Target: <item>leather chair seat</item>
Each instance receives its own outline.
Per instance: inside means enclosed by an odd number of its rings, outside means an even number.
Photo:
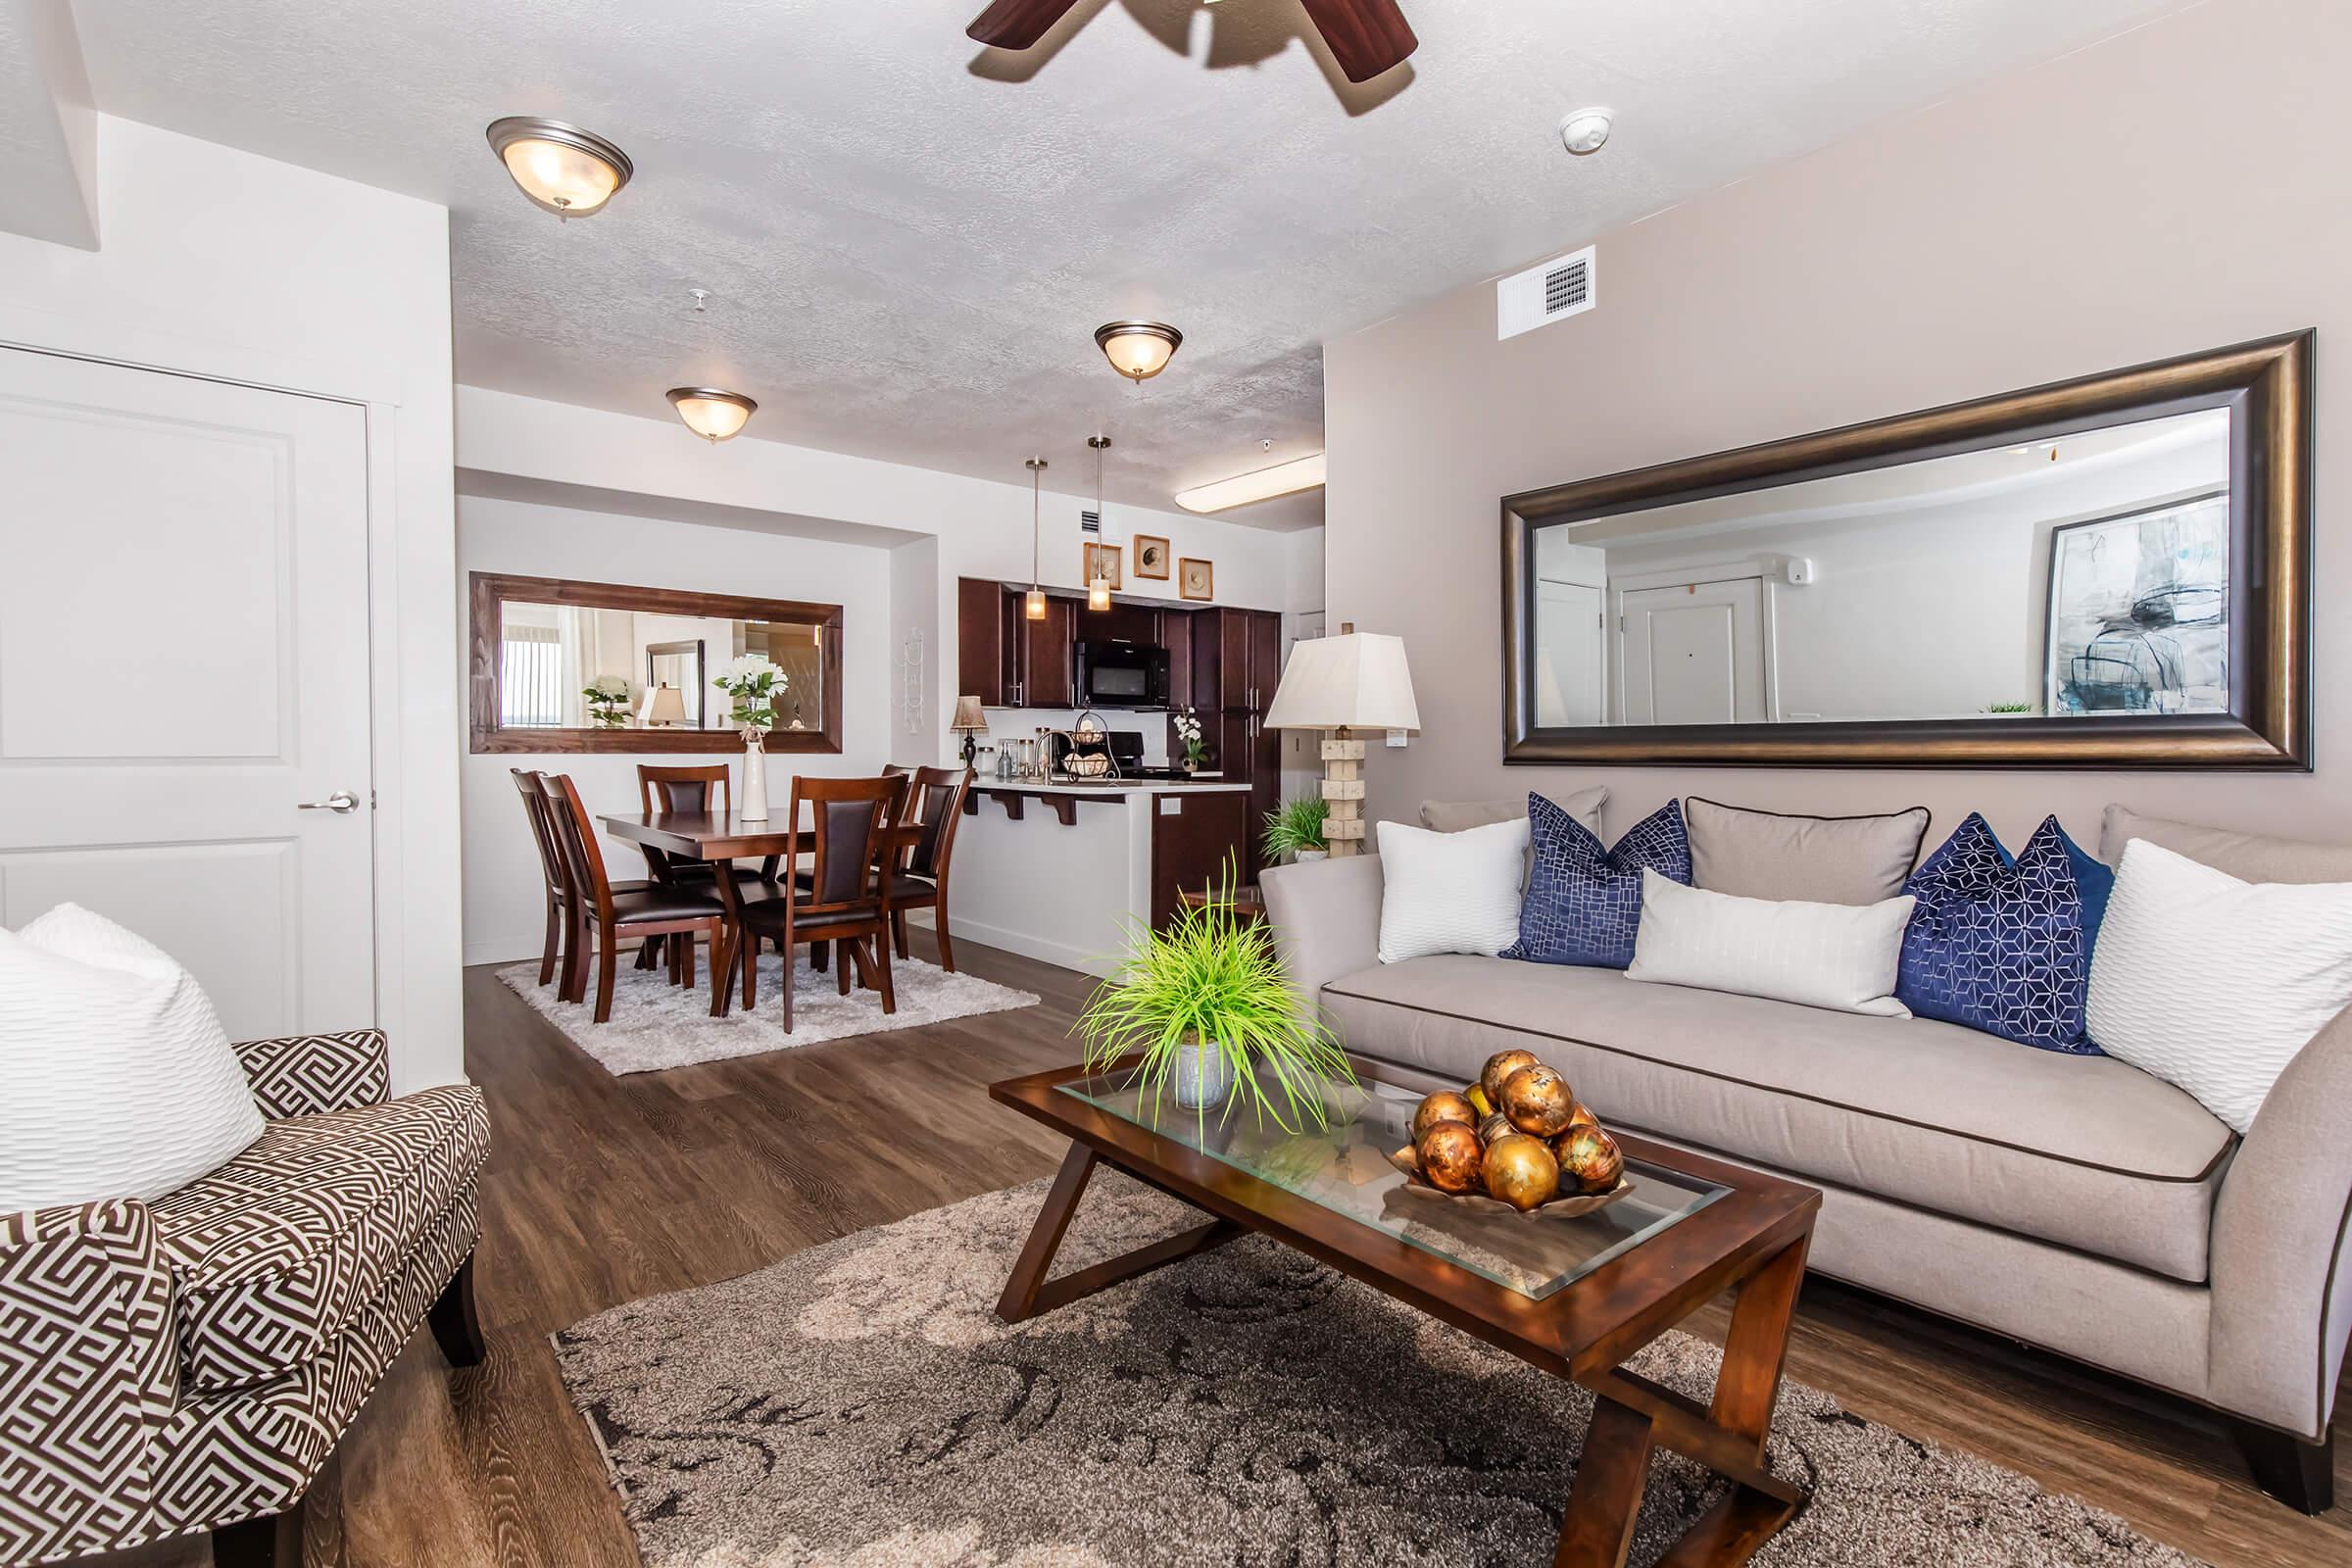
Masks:
[[[645,879],[636,879],[612,882],[610,885],[616,898],[625,893],[635,893],[644,891],[656,885]],[[568,889],[560,888],[555,891],[559,901],[568,900]]]
[[[725,910],[715,897],[707,892],[659,884],[648,884],[626,893],[615,890],[612,903],[616,919],[623,921],[639,920],[707,918],[722,916]]]

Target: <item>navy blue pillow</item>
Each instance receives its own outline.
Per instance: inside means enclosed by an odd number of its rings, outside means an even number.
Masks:
[[[1521,914],[1518,941],[1499,955],[1506,959],[1625,969],[1633,960],[1642,906],[1642,873],[1646,867],[1687,886],[1691,882],[1690,853],[1679,802],[1672,801],[1629,831],[1610,850],[1564,809],[1538,793],[1528,797],[1534,861]]]
[[[2084,1031],[2085,998],[2096,932],[2113,887],[2114,872],[2072,843],[2053,816],[2046,818],[2013,858],[1981,815],[1974,813],[1914,871],[1905,889],[1918,900],[1903,940],[1896,997],[1917,1015],[1956,1023],[2036,1048],[2081,1054],[2101,1054]]]

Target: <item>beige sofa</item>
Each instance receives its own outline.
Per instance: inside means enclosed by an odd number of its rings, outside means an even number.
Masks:
[[[2049,1054],[1943,1022],[1863,1016],[1685,987],[1629,982],[1621,972],[1443,955],[1384,966],[1376,958],[1383,882],[1376,857],[1268,869],[1263,894],[1295,984],[1317,1001],[1351,1052],[1460,1085],[1496,1050],[1523,1046],[1559,1067],[1606,1123],[1804,1181],[1825,1194],[1810,1264],[1817,1271],[2180,1395],[2230,1416],[2265,1490],[2312,1513],[2330,1505],[2329,1419],[2352,1322],[2352,1013],[2336,1018],[2292,1062],[2243,1141],[2180,1090],[2113,1058]],[[2128,837],[2147,837],[2250,880],[2352,880],[2352,850],[2232,836],[2111,811],[2101,853],[2114,861]]]

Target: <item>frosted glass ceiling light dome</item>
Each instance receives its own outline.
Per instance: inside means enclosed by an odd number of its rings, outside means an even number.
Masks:
[[[518,188],[534,204],[564,219],[589,216],[602,209],[614,193],[627,184],[634,171],[630,159],[616,145],[582,128],[562,122],[534,117],[506,117],[489,124],[485,136]]]
[[[754,400],[741,394],[714,388],[681,387],[668,390],[666,396],[685,424],[694,432],[714,444],[732,437],[742,430],[758,407]]]
[[[1096,330],[1095,339],[1115,371],[1137,382],[1155,376],[1163,370],[1183,342],[1183,334],[1172,326],[1152,321],[1130,320],[1107,323]]]

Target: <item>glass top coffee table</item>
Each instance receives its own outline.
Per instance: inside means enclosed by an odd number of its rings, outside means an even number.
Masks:
[[[1566,1512],[1554,1564],[1623,1564],[1654,1447],[1663,1445],[1707,1465],[1734,1484],[1668,1555],[1675,1564],[1742,1563],[1791,1517],[1803,1494],[1766,1469],[1763,1454],[1820,1193],[1815,1190],[1620,1133],[1632,1193],[1575,1220],[1520,1216],[1412,1191],[1386,1156],[1406,1144],[1413,1106],[1438,1081],[1359,1059],[1358,1083],[1324,1086],[1332,1127],[1288,1133],[1242,1108],[1199,1114],[1137,1091],[1118,1070],[1100,1076],[1074,1066],[996,1083],[991,1096],[1070,1138],[1072,1144],[997,1307],[1005,1322],[1019,1321],[1251,1233],[1271,1237],[1552,1373],[1576,1380],[1599,1396]],[[1123,1255],[1056,1278],[1048,1271],[1096,1164],[1104,1162],[1204,1212],[1203,1223]],[[1703,1405],[1623,1368],[1627,1357],[1728,1289],[1738,1293],[1715,1396]]]

